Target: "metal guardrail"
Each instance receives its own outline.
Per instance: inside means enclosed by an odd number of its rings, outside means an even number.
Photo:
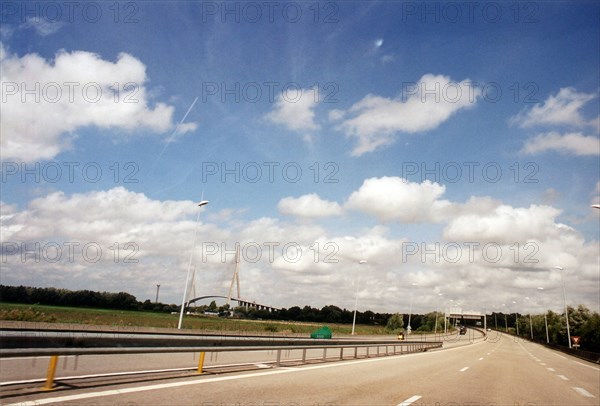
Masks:
[[[393,355],[426,351],[430,349],[443,347],[441,342],[376,340],[312,339],[296,338],[227,336],[223,337],[204,337],[175,335],[171,338],[159,337],[126,334],[107,334],[107,337],[93,337],[79,336],[68,330],[64,336],[39,332],[36,336],[14,334],[6,335],[4,329],[0,333],[0,358],[51,356],[44,390],[54,389],[54,379],[58,356],[73,355],[104,355],[127,354],[170,353],[200,352],[197,373],[203,373],[203,365],[206,352],[265,351],[276,351],[276,366],[281,366],[281,351],[302,350],[301,364],[306,362],[307,349],[323,349],[323,361],[327,360],[327,350],[339,350],[339,360],[344,360],[344,349],[354,349],[353,359],[358,358],[358,348],[366,348],[366,357],[386,355]],[[371,348],[375,348],[375,353],[370,353]]]

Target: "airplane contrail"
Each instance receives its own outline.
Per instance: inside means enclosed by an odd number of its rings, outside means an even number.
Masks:
[[[152,169],[153,169],[162,156],[169,144],[176,140],[175,134],[176,135],[179,128],[183,123],[193,108],[196,103],[198,99],[198,97],[197,96],[187,110],[183,117],[177,125],[171,135],[166,139],[166,143],[165,145],[152,165]]]

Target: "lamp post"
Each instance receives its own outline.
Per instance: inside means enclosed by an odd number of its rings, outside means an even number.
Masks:
[[[560,270],[561,275],[561,279],[563,294],[565,313],[567,332],[568,344],[569,348],[572,348],[570,334],[570,330],[568,312],[565,289],[563,274],[564,268],[563,268],[559,266],[555,266],[554,269],[556,269]]]
[[[196,247],[197,233],[197,227],[199,220],[201,210],[199,209],[195,225],[194,234],[193,247],[190,255],[187,274],[186,279],[183,296],[178,325],[178,329],[181,329],[185,307],[189,282],[192,261],[194,253]],[[204,200],[198,203],[198,208],[208,204],[208,202]]]
[[[530,335],[532,342],[533,340],[533,333],[532,320],[531,311],[529,312],[530,330]],[[526,299],[529,303],[530,298],[529,297],[525,297],[525,301]]]
[[[438,313],[436,309],[435,312],[435,321],[434,334],[437,334],[437,329]],[[441,293],[437,293],[438,297],[443,296],[443,294]],[[437,310],[437,305],[436,308]]]
[[[407,335],[411,333],[411,318],[412,312],[413,294],[413,290],[411,289],[410,299],[409,316],[407,330]],[[417,286],[417,284],[415,283],[411,283],[411,286]]]
[[[516,333],[517,337],[519,336],[519,332],[518,317],[518,310],[516,310],[515,315]],[[512,301],[512,303],[516,305],[516,301]],[[515,307],[516,309],[516,306]]]
[[[351,335],[355,335],[355,327],[357,310],[358,297],[359,279],[357,276],[356,281],[356,286],[355,301],[353,318],[352,329]],[[358,263],[362,265],[368,262],[365,260],[360,260]]]
[[[544,315],[544,317],[545,327],[547,343],[549,343],[549,335],[548,330],[547,317],[547,313],[545,310]],[[545,289],[542,287],[537,287],[538,291],[542,291]]]

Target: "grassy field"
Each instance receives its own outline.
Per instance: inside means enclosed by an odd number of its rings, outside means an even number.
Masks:
[[[139,327],[176,328],[178,321],[178,315],[150,312],[64,307],[40,305],[31,305],[0,303],[0,320],[24,321],[56,323],[68,323],[94,325],[130,327],[134,330]],[[214,317],[186,316],[183,325],[184,329],[190,329],[213,332],[266,333],[309,334],[324,324],[314,323],[250,320],[234,319]],[[382,326],[357,325],[355,330],[357,335],[375,335],[386,334]],[[334,333],[343,335],[351,333],[351,325],[343,324],[325,323]]]

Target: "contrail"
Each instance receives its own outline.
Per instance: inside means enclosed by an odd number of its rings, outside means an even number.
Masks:
[[[166,139],[166,143],[165,145],[152,165],[151,169],[153,169],[162,156],[169,144],[173,142],[174,141],[176,137],[174,136],[176,135],[178,130],[185,120],[193,108],[196,103],[198,99],[198,97],[196,97],[186,112],[183,117],[177,125],[171,135]]]

